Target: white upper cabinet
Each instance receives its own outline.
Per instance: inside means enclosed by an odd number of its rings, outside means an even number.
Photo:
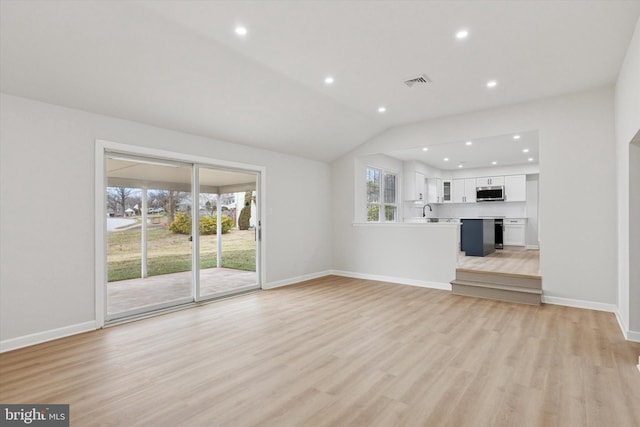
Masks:
[[[415,194],[414,192],[415,197],[414,200],[426,200],[425,175],[419,172],[415,172]]]
[[[476,202],[476,178],[469,178],[465,179],[453,179],[453,195],[452,199],[453,203],[472,203]]]
[[[495,186],[504,186],[505,184],[505,177],[503,176],[497,176],[493,177],[486,177],[476,178],[476,186],[478,187]]]
[[[414,171],[406,173],[406,178],[404,181],[404,200],[411,201],[426,200],[425,175],[419,172],[412,172]]]
[[[475,203],[476,201],[476,180],[473,178],[467,178],[469,179],[465,179],[465,195],[464,202],[467,203]]]
[[[442,180],[442,202],[445,203],[451,203],[452,201],[452,181],[450,180]]]
[[[427,199],[429,203],[443,203],[443,183],[442,179],[438,178],[429,178],[427,180],[428,190],[427,194],[429,195]]]
[[[505,177],[505,202],[517,202],[526,201],[526,175],[510,175]]]
[[[453,182],[453,203],[464,203],[465,189],[465,179],[454,179]]]

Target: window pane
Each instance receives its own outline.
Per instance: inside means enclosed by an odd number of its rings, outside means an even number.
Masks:
[[[395,206],[386,206],[384,207],[385,211],[385,221],[390,222],[395,222],[396,220],[397,207]]]
[[[380,208],[379,205],[368,205],[367,208],[367,221],[372,222],[378,222],[379,220],[379,212]]]
[[[396,202],[396,176],[392,174],[384,174],[384,203],[395,204]]]
[[[366,173],[367,199],[367,203],[380,203],[380,177],[381,171],[377,169],[371,168],[367,168]]]

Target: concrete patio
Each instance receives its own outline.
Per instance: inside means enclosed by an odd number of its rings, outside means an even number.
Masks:
[[[109,315],[125,312],[147,306],[164,303],[178,299],[190,297],[192,293],[191,276],[191,271],[135,279],[125,280],[107,283],[107,311]],[[202,296],[213,296],[235,290],[242,291],[254,285],[257,289],[257,272],[230,269],[226,268],[210,268],[200,270],[200,284]]]

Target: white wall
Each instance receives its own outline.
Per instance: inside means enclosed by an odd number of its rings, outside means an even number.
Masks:
[[[640,212],[635,212],[634,216],[630,215],[630,198],[637,200],[640,196],[638,187],[630,194],[630,143],[640,129],[640,19],[639,19],[620,71],[615,90],[615,120],[617,164],[617,217],[618,291],[619,318],[625,331],[633,331],[636,340],[640,340],[640,282],[630,282],[630,268],[638,265],[639,254],[635,253],[635,259],[630,251],[630,241],[637,242],[640,238],[637,229],[634,235],[630,234],[630,221],[637,221]]]
[[[629,160],[630,182],[629,201],[629,262],[629,328],[634,340],[640,341],[640,220],[640,130],[634,138],[634,143],[630,145]]]
[[[352,225],[354,188],[347,180],[353,176],[354,159],[366,154],[405,149],[422,145],[428,140],[433,144],[454,140],[464,140],[538,129],[540,154],[540,194],[539,205],[541,245],[541,270],[545,295],[559,301],[614,309],[616,302],[616,238],[611,219],[614,212],[606,208],[615,206],[616,169],[613,106],[613,91],[611,86],[599,89],[526,103],[425,121],[388,130],[333,163],[333,178],[334,206],[341,205],[341,209],[334,209],[333,225],[334,235],[334,265],[341,264],[343,269],[356,269],[356,260],[341,248],[341,242],[361,238]],[[417,247],[397,247],[397,256],[401,257],[416,250]],[[357,264],[364,274],[375,265]],[[426,267],[424,280],[431,280],[432,272]],[[422,245],[434,245],[439,243],[425,239]],[[401,275],[402,271],[391,271],[389,275]],[[358,246],[351,242],[349,247]]]
[[[527,197],[526,206],[527,215],[526,236],[526,246],[533,247],[539,246],[538,209],[538,205],[539,193],[538,189],[539,185],[539,174],[532,174],[527,176],[526,187],[526,199]]]
[[[291,281],[304,276],[324,272],[331,268],[330,243],[327,232],[331,227],[330,166],[324,163],[148,126],[142,124],[60,107],[2,94],[0,98],[0,182],[0,344],[9,340],[53,330],[73,330],[73,326],[95,321],[94,280],[94,160],[95,140],[100,139],[210,158],[265,166],[267,187],[265,228],[266,246],[266,285]]]

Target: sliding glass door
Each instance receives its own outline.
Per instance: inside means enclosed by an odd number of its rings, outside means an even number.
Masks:
[[[257,202],[256,184],[260,175],[250,171],[229,170],[183,162],[156,159],[117,153],[106,153],[106,267],[107,272],[105,321],[112,321],[170,307],[260,288],[256,272],[257,246],[256,242]]]
[[[197,243],[199,250],[199,271],[197,291],[197,300],[224,296],[258,288],[256,269],[256,223],[257,219],[256,200],[256,190],[257,175],[253,173],[218,169],[207,167],[197,167],[199,187],[199,239]]]

